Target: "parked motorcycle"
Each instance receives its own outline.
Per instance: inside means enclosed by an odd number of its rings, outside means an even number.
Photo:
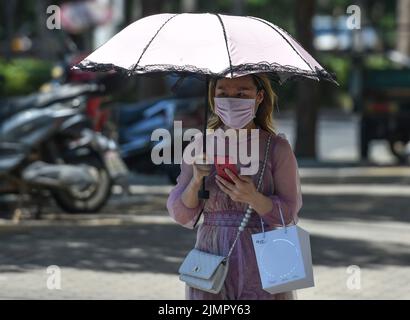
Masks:
[[[170,164],[155,165],[151,158],[151,152],[155,145],[163,149],[170,148],[172,159],[174,159],[174,142],[176,139],[183,140],[183,132],[188,128],[195,128],[200,129],[203,122],[203,98],[191,97],[170,97],[145,100],[136,104],[123,105],[115,110],[118,121],[118,133],[119,137],[118,141],[120,148],[121,156],[130,169],[146,174],[165,173],[171,182],[175,184],[177,178],[180,173],[180,164],[173,162]],[[151,137],[154,130],[159,128],[169,130],[172,139],[164,139],[160,141],[152,141]],[[174,121],[181,121],[183,128],[181,132],[174,130]],[[182,148],[185,148],[189,141],[182,141]]]
[[[100,92],[101,86],[94,84],[81,84],[77,85],[64,85],[46,94],[37,94],[25,99],[16,100],[5,106],[0,105],[0,194],[16,193],[22,195],[29,195],[31,199],[45,192],[53,196],[56,202],[64,211],[72,213],[84,213],[97,212],[107,201],[111,193],[111,187],[114,181],[120,181],[123,185],[127,174],[127,169],[118,154],[116,143],[112,140],[92,130],[92,124],[84,113],[88,96]]]

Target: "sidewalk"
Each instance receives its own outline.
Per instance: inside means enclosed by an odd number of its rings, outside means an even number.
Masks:
[[[194,233],[176,226],[169,217],[163,216],[151,219],[146,216],[134,217],[133,223],[113,226],[112,221],[107,225],[89,226],[85,223],[76,226],[18,227],[7,235],[2,231],[1,239],[14,241],[9,250],[3,251],[0,284],[0,298],[7,299],[21,298],[28,299],[36,298],[41,299],[184,299],[184,286],[178,279],[177,270],[185,252],[190,248],[194,240]],[[298,299],[410,299],[410,275],[408,271],[410,260],[410,225],[400,223],[393,223],[382,226],[377,223],[349,222],[337,224],[306,219],[302,219],[299,225],[311,232],[316,287],[298,291]],[[47,278],[46,267],[53,264],[60,265],[62,274],[62,290],[47,290],[46,285]],[[358,265],[361,269],[361,290],[349,290],[346,284],[349,276],[346,268],[351,265]],[[148,244],[143,244],[149,235],[152,235]],[[172,247],[170,241],[165,239],[172,239]]]

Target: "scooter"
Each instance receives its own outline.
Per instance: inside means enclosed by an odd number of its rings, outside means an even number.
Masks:
[[[116,109],[118,121],[118,131],[121,156],[130,169],[147,174],[153,174],[158,173],[167,175],[171,183],[175,184],[177,178],[180,173],[180,164],[176,163],[156,165],[152,162],[151,155],[152,149],[156,146],[161,145],[164,149],[168,147],[171,151],[173,159],[174,141],[178,139],[182,140],[182,136],[174,135],[174,125],[175,121],[181,121],[184,126],[184,130],[188,128],[201,128],[203,120],[203,99],[195,97],[182,98],[168,97],[153,99],[142,101],[137,104],[124,105]],[[152,141],[152,132],[159,128],[167,130],[172,136],[171,140],[167,139],[159,141]],[[183,150],[189,142],[183,140],[182,146]],[[179,134],[183,134],[182,130]]]
[[[111,193],[111,185],[117,180],[122,184],[126,184],[127,169],[118,154],[116,143],[112,140],[92,130],[92,125],[83,112],[86,103],[87,95],[99,91],[98,85],[82,84],[81,95],[60,102],[33,104],[31,108],[26,105],[13,114],[9,111],[0,113],[0,194],[11,194],[28,195],[30,199],[39,199],[39,196],[51,195],[64,211],[72,213],[84,213],[97,212],[107,201]]]

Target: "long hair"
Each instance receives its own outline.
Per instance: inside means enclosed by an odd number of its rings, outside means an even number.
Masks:
[[[251,74],[253,80],[257,88],[264,90],[264,97],[258,108],[255,119],[254,120],[256,125],[262,129],[271,133],[276,133],[276,125],[274,124],[273,113],[274,107],[277,102],[277,96],[273,90],[268,76],[262,73],[257,74]],[[209,83],[208,94],[208,99],[210,104],[210,108],[212,113],[208,121],[207,127],[211,129],[216,129],[223,126],[223,122],[215,112],[215,107],[214,102],[216,83],[219,78],[212,78]]]

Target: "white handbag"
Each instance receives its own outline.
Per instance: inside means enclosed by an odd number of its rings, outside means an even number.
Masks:
[[[213,254],[199,250],[195,248],[191,250],[184,260],[179,269],[180,274],[179,279],[185,282],[188,286],[212,293],[216,294],[221,290],[227,275],[229,264],[229,257],[231,256],[234,247],[241,233],[244,229],[251,215],[253,209],[249,205],[240,226],[235,239],[226,257]],[[269,135],[264,161],[260,173],[257,188],[259,191],[265,169],[272,135]]]
[[[215,255],[193,248],[189,253],[185,259],[179,270],[180,276],[180,280],[192,287],[213,293],[218,293],[221,289],[227,274],[229,264],[227,257]]]
[[[272,294],[310,287],[314,286],[314,281],[311,254],[310,241],[308,232],[296,225],[286,226],[284,222],[283,216],[280,204],[278,205],[283,227],[273,230],[265,232],[262,224],[262,233],[252,234],[252,239],[257,261],[262,287],[266,291]]]

